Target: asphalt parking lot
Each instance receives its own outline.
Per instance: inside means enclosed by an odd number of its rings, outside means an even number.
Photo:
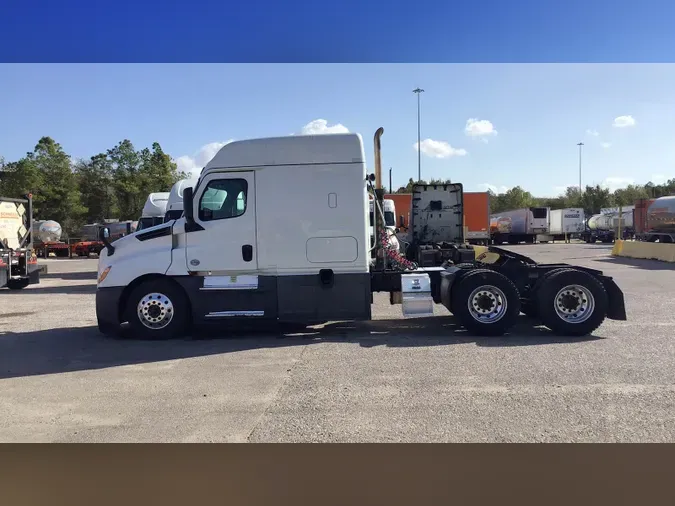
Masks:
[[[675,266],[654,261],[611,259],[608,245],[552,244],[513,247],[539,261],[562,261],[601,269],[615,278],[625,295],[629,321],[604,323],[592,337],[578,339],[556,338],[524,317],[512,334],[499,338],[477,338],[457,329],[451,317],[410,320],[400,320],[400,306],[389,306],[388,296],[376,296],[375,321],[355,324],[334,324],[297,334],[283,335],[273,328],[245,334],[238,332],[212,332],[195,339],[155,342],[114,339],[97,333],[94,305],[96,259],[48,260],[49,274],[37,285],[18,292],[0,291],[0,442],[615,442],[675,442],[675,315],[673,297]],[[438,315],[448,315],[441,306]]]

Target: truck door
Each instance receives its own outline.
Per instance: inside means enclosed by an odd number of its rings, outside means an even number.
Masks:
[[[214,274],[218,273],[227,274],[241,272],[257,271],[257,255],[255,206],[255,173],[251,171],[243,172],[218,173],[207,176],[200,184],[194,195],[194,220],[203,229],[186,233],[186,252],[187,270],[192,271],[210,271]]]

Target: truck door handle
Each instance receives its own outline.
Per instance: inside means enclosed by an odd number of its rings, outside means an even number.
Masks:
[[[244,262],[248,262],[252,260],[253,253],[253,249],[252,245],[243,245],[242,248],[242,255]]]

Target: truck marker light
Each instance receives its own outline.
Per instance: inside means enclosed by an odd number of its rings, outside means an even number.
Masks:
[[[98,280],[98,284],[102,283],[106,278],[111,269],[111,266],[108,266],[103,270],[99,276]]]

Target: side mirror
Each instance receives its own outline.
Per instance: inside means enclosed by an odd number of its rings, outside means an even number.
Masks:
[[[400,233],[400,228],[398,227],[395,228],[395,232],[396,234]]]
[[[102,227],[99,231],[99,238],[106,248],[109,257],[114,254],[115,250],[114,245],[113,247],[109,240],[110,235],[110,231],[108,227]]]

